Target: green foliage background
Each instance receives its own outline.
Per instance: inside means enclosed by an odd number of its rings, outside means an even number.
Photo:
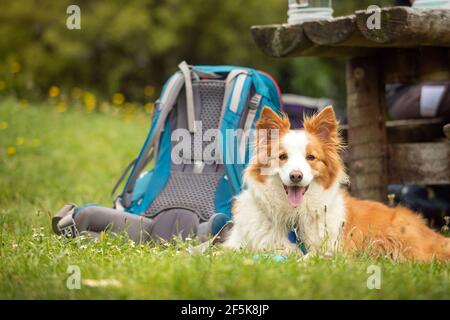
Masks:
[[[256,24],[281,23],[287,21],[288,0],[130,0],[126,1],[116,0],[103,1],[99,0],[2,0],[0,15],[0,80],[3,84],[0,94],[15,95],[20,98],[41,98],[53,84],[66,90],[75,87],[87,88],[105,97],[109,97],[116,92],[124,92],[127,100],[146,102],[143,89],[147,84],[159,89],[181,60],[186,60],[192,64],[226,64],[243,65],[262,69],[272,74],[279,81],[284,92],[291,92],[318,97],[325,96],[333,98],[342,104],[345,91],[343,61],[316,59],[274,59],[263,55],[252,42],[249,27]],[[364,9],[370,4],[387,5],[394,1],[334,0],[335,16],[352,13],[355,9]],[[66,25],[66,10],[69,4],[78,4],[81,9],[81,30],[67,30]]]

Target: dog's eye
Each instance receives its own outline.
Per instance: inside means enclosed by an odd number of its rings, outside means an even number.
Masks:
[[[279,160],[280,160],[284,161],[288,159],[288,157],[287,153],[283,153],[279,155]]]
[[[308,154],[306,158],[308,161],[312,161],[315,160],[315,156],[311,154],[309,156]]]

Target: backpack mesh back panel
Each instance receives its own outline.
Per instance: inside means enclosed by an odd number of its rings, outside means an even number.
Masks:
[[[214,200],[217,185],[224,172],[223,165],[213,163],[205,164],[201,172],[194,172],[194,164],[186,163],[187,164],[176,165],[172,164],[169,179],[165,187],[145,212],[146,216],[153,217],[168,209],[176,209],[181,208],[190,210],[196,213],[201,221],[206,221],[215,213]],[[196,121],[201,121],[203,133],[210,129],[217,129],[219,125],[225,87],[225,82],[218,80],[193,81],[194,94],[197,98],[196,105]],[[177,127],[171,129],[186,128],[185,105],[185,95],[184,90],[180,94],[176,106],[169,117],[175,120],[170,122]],[[195,160],[200,161],[204,159],[198,157],[210,142],[206,141],[195,141],[192,133],[191,138],[191,159],[187,159],[189,163]]]

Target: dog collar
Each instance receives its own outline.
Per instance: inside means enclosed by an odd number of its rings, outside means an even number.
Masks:
[[[290,242],[296,244],[302,252],[304,256],[305,255],[307,254],[307,250],[305,245],[303,241],[299,238],[296,228],[292,228],[289,232],[288,234],[288,238]]]

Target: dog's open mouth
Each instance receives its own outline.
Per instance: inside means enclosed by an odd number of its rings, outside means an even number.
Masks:
[[[288,199],[289,204],[294,207],[298,207],[303,201],[304,195],[308,189],[310,187],[308,186],[304,187],[298,186],[285,186],[284,184],[284,188]]]

